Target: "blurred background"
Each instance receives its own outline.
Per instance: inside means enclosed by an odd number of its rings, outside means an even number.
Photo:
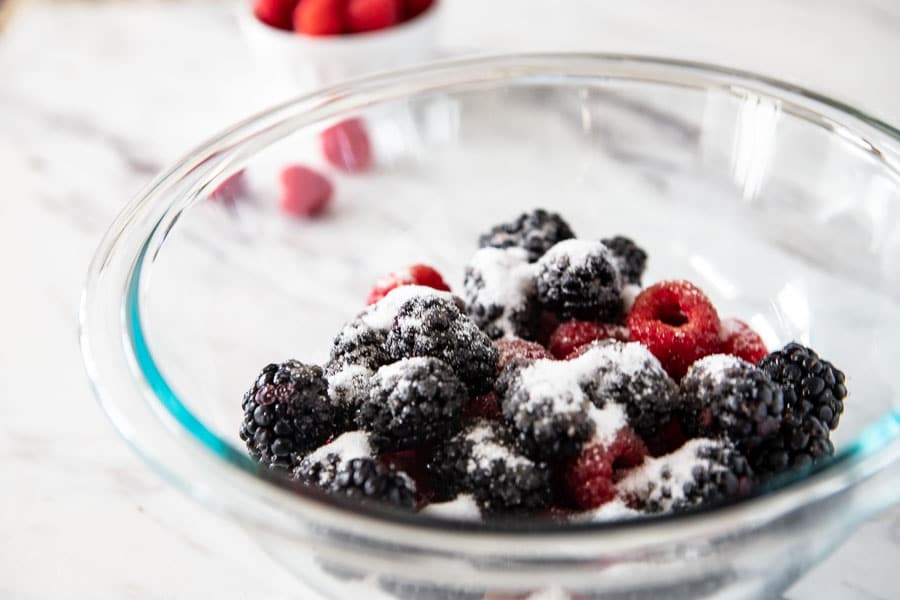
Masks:
[[[77,343],[77,306],[83,277],[98,240],[120,207],[163,168],[209,136],[253,112],[348,75],[330,66],[345,50],[295,49],[291,33],[261,30],[246,0],[0,0],[0,277],[7,287],[0,303],[0,398],[0,588],[0,598],[310,598],[310,593],[255,548],[244,533],[185,499],[150,472],[124,445],[95,404],[81,369]],[[573,51],[643,54],[693,60],[757,72],[823,93],[900,128],[900,0],[633,0],[625,3],[608,0],[439,0],[439,12],[407,27],[428,32],[385,48],[385,60],[356,64],[349,75],[440,58],[490,52]],[[900,509],[868,523],[825,564],[813,571],[785,596],[789,598],[896,598],[893,570],[900,560]],[[297,71],[297,64],[322,67]]]

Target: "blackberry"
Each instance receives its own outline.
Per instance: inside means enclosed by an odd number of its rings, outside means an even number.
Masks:
[[[644,345],[635,342],[625,343],[614,340],[603,340],[592,344],[577,360],[588,363],[596,374],[590,382],[589,397],[600,408],[606,402],[612,402],[625,407],[629,425],[642,436],[652,436],[662,429],[670,420],[679,395],[678,386],[668,375],[660,363]]]
[[[623,306],[621,277],[616,265],[616,259],[600,241],[568,240],[555,245],[537,263],[536,285],[539,302],[563,319],[612,320],[620,318]]]
[[[740,450],[746,452],[778,434],[782,419],[784,404],[782,387],[773,382],[766,372],[745,361],[732,356],[717,354],[700,359],[691,366],[681,383],[681,397],[680,416],[686,432],[691,437],[726,437],[735,443]]]
[[[753,485],[753,472],[743,454],[729,441],[699,438],[690,441],[673,453],[659,458],[648,458],[642,466],[633,470],[618,483],[619,494],[633,507],[647,512],[682,511],[718,503],[750,493]]]
[[[529,262],[537,261],[543,254],[558,242],[576,237],[568,224],[557,213],[550,213],[542,209],[537,209],[529,213],[523,213],[513,221],[496,225],[487,232],[481,235],[479,239],[479,248],[487,247],[504,248],[517,247],[522,248],[526,251]]]
[[[333,402],[340,407],[345,419],[348,428],[356,422],[359,409],[368,396],[370,383],[374,373],[366,367],[358,365],[347,365],[341,369],[329,373],[327,377],[328,383],[328,393]]]
[[[381,451],[395,451],[409,449],[445,439],[459,430],[463,406],[468,398],[465,387],[446,363],[430,356],[403,359],[379,369],[372,379],[368,397],[360,407],[357,420],[359,426],[371,432],[373,444]]]
[[[501,407],[504,418],[511,429],[517,443],[527,456],[537,460],[558,461],[578,454],[583,444],[594,432],[594,424],[589,415],[590,400],[586,392],[589,381],[583,378],[574,361],[565,361],[516,359],[508,365],[498,379],[496,389],[501,399]]]
[[[264,368],[251,388],[245,393],[242,404],[244,415],[240,430],[240,437],[246,444],[251,456],[265,466],[284,469],[292,467],[303,454],[317,447],[330,437],[340,431],[344,423],[344,418],[341,408],[331,401],[327,393],[327,383],[320,367],[306,365],[294,359],[280,364],[270,364]]]
[[[408,510],[415,510],[416,487],[414,481],[404,473],[382,465],[372,458],[355,458],[341,464],[336,473],[328,491],[337,494],[343,494],[366,503],[373,502],[384,503]]]
[[[618,262],[618,269],[624,279],[625,283],[641,286],[641,279],[645,269],[647,260],[647,253],[629,238],[622,236],[615,236],[615,237],[603,239],[602,243],[607,247]]]
[[[541,308],[537,300],[533,268],[528,262],[527,252],[519,248],[500,249],[489,247],[476,252],[466,269],[464,283],[469,317],[492,339],[510,336],[531,340],[536,338],[540,324]]]
[[[349,366],[361,366],[373,371],[391,361],[385,348],[386,332],[368,325],[362,317],[357,317],[344,325],[333,342],[329,361],[326,367],[326,372],[331,375]]]
[[[473,395],[481,394],[490,390],[497,373],[497,352],[491,341],[457,306],[451,299],[431,295],[411,298],[401,305],[386,340],[387,349],[393,361],[413,357],[434,357],[448,364]]]
[[[350,431],[342,434],[332,441],[320,447],[302,459],[294,469],[292,475],[294,479],[319,487],[327,491],[331,488],[342,464],[352,459],[359,458],[375,458],[368,433],[360,431]]]
[[[550,471],[547,463],[533,461],[519,453],[512,441],[498,425],[482,419],[457,435],[436,452],[428,467],[433,479],[442,483],[442,497],[449,498],[464,492],[471,492],[482,513],[488,515],[530,514],[545,508],[550,503]]]
[[[773,352],[760,361],[760,367],[784,388],[785,404],[784,417],[779,435],[771,439],[750,456],[754,470],[764,479],[787,470],[807,467],[834,454],[834,449],[829,432],[838,426],[847,392],[844,373],[827,361],[822,360],[813,350],[792,342],[779,351]]]

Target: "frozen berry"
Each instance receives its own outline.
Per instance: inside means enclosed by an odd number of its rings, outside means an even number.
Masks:
[[[560,323],[550,336],[548,344],[549,351],[557,358],[561,359],[570,357],[578,349],[594,341],[608,339],[616,339],[622,341],[628,341],[630,333],[624,326],[587,321],[571,320]]]
[[[330,492],[338,494],[343,494],[365,503],[373,502],[387,504],[412,511],[416,505],[416,488],[414,480],[406,474],[381,464],[376,459],[366,458],[357,458],[346,462],[337,471]]]
[[[748,325],[739,319],[729,318],[721,321],[720,337],[721,341],[720,352],[734,356],[755,364],[768,354],[765,344],[760,336]]]
[[[357,458],[374,458],[375,454],[370,442],[368,433],[360,431],[351,431],[342,434],[328,443],[321,446],[302,459],[293,471],[293,478],[321,488],[327,490],[331,487],[338,470],[344,462]]]
[[[661,456],[673,452],[682,446],[688,439],[677,417],[673,417],[655,433],[644,438],[645,443],[651,455],[655,457]]]
[[[345,31],[342,0],[302,0],[296,7],[293,16],[293,27],[296,32],[307,35],[318,36],[338,35]]]
[[[832,455],[834,450],[829,431],[837,427],[844,408],[843,402],[847,395],[844,373],[829,362],[820,358],[813,350],[796,343],[790,343],[780,350],[770,354],[760,361],[760,366],[784,391],[784,417],[779,434],[765,443],[750,455],[751,463],[760,476],[766,477],[791,469],[804,468]]]
[[[400,21],[400,6],[397,0],[347,0],[346,17],[349,30],[353,32],[364,32],[388,28]]]
[[[652,513],[667,511],[683,511],[703,506],[708,506],[749,494],[753,487],[753,473],[745,457],[727,440],[701,439],[690,440],[678,450],[668,455],[656,458],[647,458],[643,465],[634,469],[618,482],[618,494],[633,508]]]
[[[372,153],[369,135],[363,121],[358,118],[352,118],[338,123],[322,131],[320,136],[323,154],[330,164],[337,168],[346,172],[362,172],[368,170],[372,164]]]
[[[636,299],[627,317],[627,324],[631,334],[631,339],[640,342],[649,348],[673,378],[680,379],[695,360],[717,352],[719,345],[720,320],[710,300],[694,285],[686,281],[666,281],[648,287]]]
[[[290,360],[280,364],[270,364],[264,368],[251,388],[245,393],[242,406],[244,415],[240,430],[240,438],[245,442],[252,457],[265,466],[282,469],[292,468],[303,454],[317,447],[339,431],[339,423],[345,422],[339,406],[332,402],[327,393],[327,382],[320,367],[307,365],[295,360]]]
[[[487,393],[470,399],[465,405],[463,411],[463,420],[467,423],[480,419],[484,419],[492,421],[501,421],[503,417],[499,398],[494,390]]]
[[[450,291],[450,289],[438,271],[428,265],[420,264],[415,264],[403,269],[390,273],[378,280],[368,296],[367,301],[369,305],[376,303],[392,290],[403,285],[418,285],[444,291]]]
[[[735,443],[739,449],[745,452],[758,446],[778,433],[781,423],[784,406],[783,392],[781,386],[773,382],[766,372],[747,362],[729,355],[715,354],[704,358],[693,364],[681,383],[682,394],[679,415],[687,433],[693,437],[725,437]]]
[[[595,508],[613,499],[616,495],[614,476],[617,471],[630,469],[641,464],[648,453],[647,449],[639,436],[629,428],[625,427],[616,432],[612,440],[595,440],[586,444],[579,454],[561,467],[561,481],[562,491],[567,500],[580,509],[586,510]]]
[[[435,0],[403,0],[403,19],[406,20],[414,18],[423,13],[431,7]]]
[[[481,394],[490,390],[497,375],[497,351],[489,339],[458,307],[452,300],[434,295],[413,297],[401,305],[386,340],[386,347],[393,360],[412,357],[435,357],[447,363],[473,394]]]
[[[308,218],[318,216],[327,208],[331,201],[333,193],[333,188],[331,183],[326,177],[310,168],[300,165],[292,165],[283,169],[280,179],[281,183],[281,207],[284,212],[293,215]]]
[[[494,345],[498,352],[498,371],[502,371],[509,363],[518,358],[529,359],[551,359],[552,357],[543,346],[537,343],[516,338],[505,338],[494,341]]]
[[[289,31],[293,29],[293,16],[294,10],[298,3],[298,0],[254,0],[253,5],[253,12],[257,19],[266,24],[273,27]]]
[[[543,305],[563,318],[574,318],[588,320],[612,320],[619,317],[622,310],[622,281],[613,257],[608,249],[600,241],[576,240],[566,240],[555,245],[542,256],[537,264],[536,286],[539,300]]]
[[[404,359],[382,367],[377,371],[370,384],[369,396],[359,409],[357,420],[359,427],[371,432],[372,442],[379,451],[394,451],[414,448],[444,439],[455,433],[460,428],[463,405],[467,398],[466,389],[448,365],[440,360],[430,357],[417,357]]]
[[[329,375],[335,374],[349,366],[360,366],[372,372],[391,361],[385,346],[386,338],[386,332],[367,323],[364,317],[357,317],[344,325],[334,340],[332,345],[329,363],[325,366]]]
[[[246,192],[245,171],[241,169],[228,177],[220,183],[210,195],[210,199],[216,200],[228,203],[232,202]]]
[[[610,238],[602,239],[603,244],[607,246],[612,254],[617,260],[619,269],[625,283],[641,286],[641,278],[645,269],[647,260],[647,253],[636,244],[629,238],[622,236],[617,236]]]
[[[381,453],[378,458],[380,463],[396,471],[400,471],[412,478],[415,483],[417,504],[422,505],[432,501],[434,493],[431,485],[429,475],[427,470],[428,462],[431,456],[431,449],[428,445],[420,448]]]
[[[523,213],[513,221],[496,225],[490,230],[480,236],[479,244],[481,248],[488,247],[504,248],[517,247],[523,248],[527,253],[529,262],[537,261],[546,251],[559,242],[575,237],[573,231],[565,221],[556,213],[550,213],[542,209],[537,209],[529,213]]]
[[[504,249],[487,247],[477,251],[466,268],[464,284],[469,316],[492,340],[509,335],[533,340],[537,336],[540,322],[541,308],[537,299],[533,266],[529,263],[526,251],[517,247]]]

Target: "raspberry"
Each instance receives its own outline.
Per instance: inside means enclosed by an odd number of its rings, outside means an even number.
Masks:
[[[772,353],[760,361],[760,368],[770,375],[774,381],[783,387],[785,402],[784,417],[779,434],[765,443],[750,456],[754,470],[763,478],[791,469],[805,468],[833,454],[834,450],[829,430],[837,427],[844,408],[843,402],[847,395],[844,374],[829,362],[821,359],[813,350],[796,343],[790,343],[781,350]]]
[[[396,471],[400,471],[411,477],[415,483],[417,505],[426,504],[432,500],[434,495],[427,469],[428,461],[431,454],[429,446],[422,448],[382,453],[378,458],[380,464]]]
[[[504,338],[494,341],[494,345],[498,352],[498,371],[502,371],[506,366],[516,358],[531,359],[550,359],[552,358],[545,348],[538,343],[516,338]]]
[[[566,240],[555,245],[540,258],[537,264],[536,283],[538,298],[543,305],[563,318],[611,320],[619,317],[622,310],[622,282],[612,254],[600,241]]]
[[[718,354],[708,356],[694,363],[681,382],[682,398],[680,417],[687,433],[693,437],[725,437],[735,443],[740,450],[748,451],[776,435],[780,427],[784,408],[783,390],[780,385],[774,383],[766,372],[747,362],[729,355]]]
[[[748,325],[739,319],[729,318],[721,321],[720,337],[721,341],[720,352],[734,356],[755,364],[762,360],[768,353],[762,338]]]
[[[353,32],[362,32],[378,30],[394,26],[400,19],[400,7],[397,0],[349,0],[346,9],[348,28]]]
[[[463,404],[467,399],[466,389],[446,363],[428,356],[403,359],[380,368],[371,381],[368,399],[360,406],[356,421],[360,427],[371,432],[372,443],[380,451],[393,451],[410,449],[445,439],[456,432],[460,427]]]
[[[499,248],[487,247],[477,251],[466,268],[464,283],[468,312],[473,320],[492,340],[509,335],[533,340],[537,335],[540,323],[541,308],[537,300],[533,268],[527,259],[527,253],[521,248]]]
[[[435,0],[404,0],[403,5],[403,20],[409,20],[423,13],[431,7]]]
[[[503,417],[499,399],[496,392],[492,391],[485,394],[470,399],[465,405],[463,411],[463,418],[465,422],[471,422],[480,419],[484,419],[492,421],[501,421]]]
[[[613,499],[617,495],[614,480],[617,471],[630,469],[641,464],[648,452],[641,438],[630,428],[625,427],[619,430],[611,442],[605,443],[596,440],[586,444],[579,454],[561,467],[561,483],[563,495],[577,508],[586,510],[595,508]]]
[[[392,290],[403,285],[419,285],[443,291],[450,291],[449,287],[443,279],[440,273],[430,266],[422,264],[415,264],[401,270],[390,273],[378,280],[368,296],[366,304],[370,305],[376,303]]]
[[[608,339],[616,339],[622,341],[629,341],[629,330],[621,326],[587,321],[571,320],[560,323],[550,336],[548,347],[553,356],[560,359],[572,357],[577,350],[594,341]]]
[[[497,351],[489,339],[458,307],[452,300],[435,295],[412,297],[401,305],[386,340],[386,347],[393,361],[411,357],[435,357],[447,363],[473,394],[481,394],[490,390],[497,375]]]
[[[362,120],[357,118],[352,118],[336,124],[322,131],[320,135],[320,139],[324,156],[331,165],[345,172],[362,172],[368,170],[372,165],[372,154],[369,136]]]
[[[289,31],[293,29],[293,14],[299,0],[254,0],[253,5],[253,12],[257,19],[266,24],[273,27]]]
[[[340,424],[346,421],[339,408],[327,395],[327,383],[320,367],[306,365],[294,359],[280,364],[269,364],[264,368],[251,388],[245,393],[242,405],[244,414],[239,436],[245,442],[252,457],[265,466],[282,469],[292,468],[302,455],[320,445],[330,437],[340,432]]]
[[[707,506],[751,493],[753,485],[753,472],[744,456],[727,440],[711,440],[702,438],[689,441],[674,453],[657,458],[646,459],[644,465],[629,472],[618,484],[619,494],[634,508],[652,513],[667,511],[683,511],[702,506]]]
[[[622,236],[614,236],[616,237],[603,239],[602,242],[607,247],[618,262],[618,268],[626,283],[641,286],[641,278],[646,267],[647,253],[636,244],[629,238]]]
[[[645,443],[651,455],[657,457],[673,452],[682,446],[688,439],[684,432],[680,422],[677,418],[673,417],[669,422],[664,425],[655,433],[644,438]]]
[[[502,248],[521,247],[527,252],[529,262],[535,262],[548,250],[558,242],[576,237],[569,226],[557,213],[549,213],[542,209],[537,209],[529,213],[523,213],[513,221],[496,225],[489,231],[480,236],[479,243],[480,248],[489,247]]]
[[[314,36],[338,35],[346,31],[343,16],[343,0],[302,0],[296,7],[293,16],[293,29],[299,33]]]
[[[245,171],[242,169],[231,175],[215,188],[208,198],[219,201],[227,203],[231,203],[246,192]]]
[[[637,297],[626,321],[633,340],[643,343],[660,361],[669,374],[679,380],[695,360],[718,351],[720,323],[716,310],[700,289],[686,281],[666,281],[650,286]]]
[[[332,201],[333,189],[331,182],[323,175],[307,167],[300,165],[292,165],[283,169],[281,173],[281,207],[283,211],[289,214],[308,218],[320,215]]]
[[[461,492],[471,492],[483,514],[489,515],[534,513],[548,507],[550,500],[550,470],[546,463],[533,461],[520,454],[504,431],[491,422],[479,421],[456,436],[436,452],[428,468],[433,480],[441,482],[443,496],[452,497]]]

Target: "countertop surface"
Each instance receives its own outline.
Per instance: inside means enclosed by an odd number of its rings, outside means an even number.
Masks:
[[[0,36],[0,277],[6,286],[0,304],[0,398],[0,598],[172,599],[177,598],[313,599],[313,594],[258,549],[243,531],[168,487],[125,446],[96,404],[82,370],[77,340],[77,307],[87,265],[103,231],[120,208],[158,171],[208,136],[241,117],[289,96],[289,90],[264,80],[238,32],[227,3],[212,1],[29,4]],[[442,46],[447,54],[476,50],[594,50],[675,56],[733,66],[801,84],[857,106],[897,127],[900,123],[900,6],[893,0],[768,0],[735,7],[714,0],[563,3],[546,2],[454,0],[448,2]],[[822,564],[783,595],[792,600],[896,598],[895,570],[900,561],[900,511],[900,507],[867,522]]]

